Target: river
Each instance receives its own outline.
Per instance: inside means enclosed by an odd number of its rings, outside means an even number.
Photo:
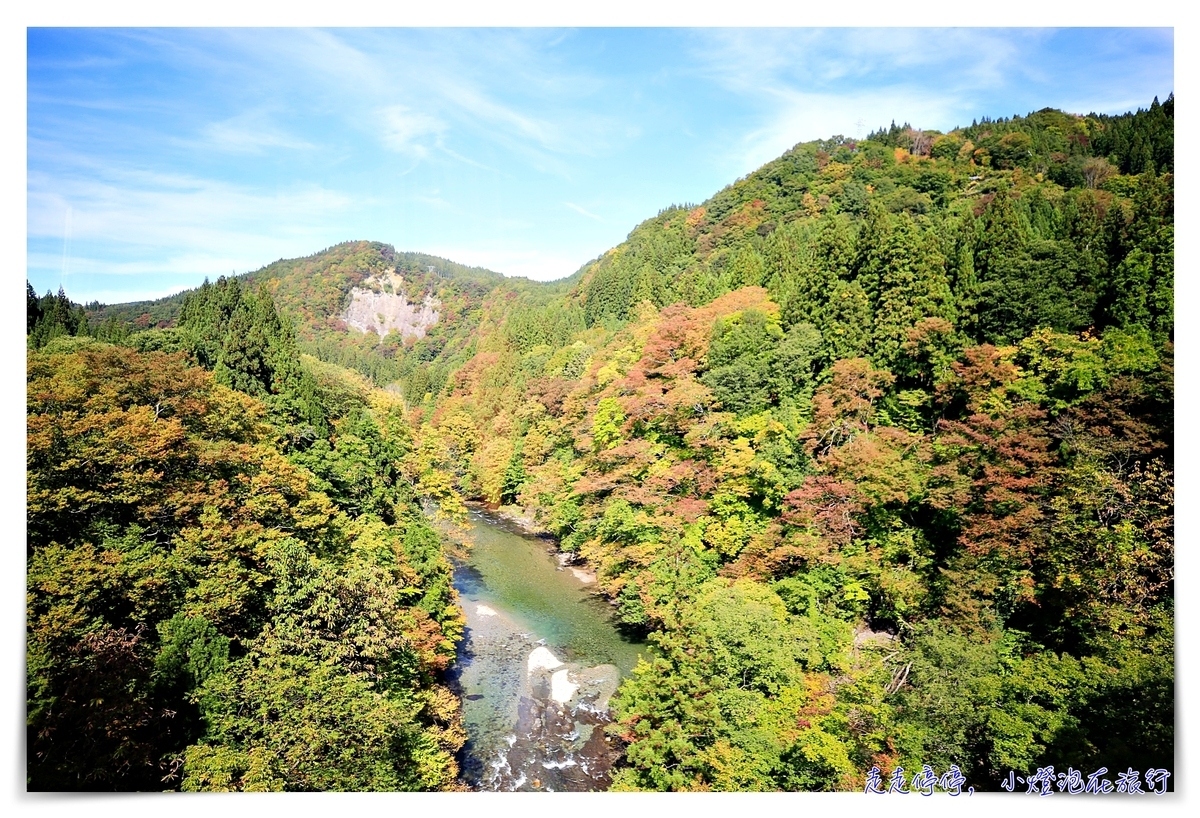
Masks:
[[[630,672],[647,646],[627,640],[613,625],[612,608],[596,593],[594,578],[577,566],[563,565],[548,541],[523,534],[515,525],[483,510],[469,511],[469,555],[455,565],[455,582],[468,623],[454,678],[463,699],[463,715],[468,737],[461,761],[464,781],[480,790],[565,791],[602,790],[608,786],[611,766],[617,757],[616,742],[602,729],[609,721],[608,702],[621,678]]]

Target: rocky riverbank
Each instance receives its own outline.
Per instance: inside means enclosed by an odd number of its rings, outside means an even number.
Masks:
[[[461,656],[457,682],[463,698],[464,716],[476,726],[463,758],[463,779],[477,789],[507,791],[577,791],[602,790],[608,787],[610,770],[620,754],[603,728],[610,720],[608,705],[621,676],[616,666],[564,662],[506,614],[490,606],[467,601],[464,605],[467,620],[466,649]]]

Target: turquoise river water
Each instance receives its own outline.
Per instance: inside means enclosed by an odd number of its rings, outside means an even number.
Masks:
[[[460,646],[455,681],[461,694],[468,741],[461,758],[464,780],[482,790],[596,790],[606,788],[616,752],[602,726],[609,722],[608,701],[620,679],[630,672],[647,647],[625,637],[614,627],[612,609],[596,592],[594,578],[582,567],[563,563],[550,542],[524,534],[516,526],[488,512],[473,508],[469,514],[469,555],[455,567],[455,582],[467,620],[466,637]]]

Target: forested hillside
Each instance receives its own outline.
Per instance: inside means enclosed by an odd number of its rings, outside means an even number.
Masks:
[[[646,635],[658,650],[617,692],[615,734],[626,754],[613,786],[622,789],[862,790],[871,772],[961,769],[967,786],[994,791],[1009,772],[1174,769],[1173,446],[1173,98],[1124,116],[1076,116],[1049,110],[940,133],[893,125],[862,139],[803,143],[700,204],[667,208],[568,280],[545,286],[457,268],[378,244],[355,243],[195,290],[163,313],[84,310],[62,296],[30,299],[30,715],[31,781],[62,789],[85,769],[105,786],[264,787],[438,787],[452,783],[456,712],[437,680],[459,628],[444,559],[413,503],[426,498],[454,516],[466,497],[519,510],[592,565],[624,628]],[[350,287],[394,266],[417,293],[436,292],[446,317],[419,341],[360,334],[337,323]],[[315,727],[332,755],[341,741],[364,742],[362,771],[292,755],[299,723]],[[386,394],[340,370],[350,366],[400,393]],[[287,689],[311,709],[271,707]],[[364,723],[342,733],[340,712]]]
[[[61,335],[28,358],[28,784],[34,790],[177,789],[313,790],[457,788],[456,753],[464,740],[457,701],[441,681],[463,627],[439,538],[426,522],[403,470],[413,446],[400,402],[348,374],[298,355],[294,337],[264,289],[256,293],[234,280],[203,288],[184,299],[178,328],[134,334],[131,347]]]
[[[859,143],[842,139],[802,144],[697,206],[668,208],[583,271],[579,285],[560,299],[486,303],[476,353],[436,400],[421,402],[419,440],[451,465],[460,491],[493,503],[514,503],[595,566],[625,625],[649,634],[662,653],[622,686],[618,705],[627,761],[616,786],[655,789],[862,789],[868,771],[960,768],[972,787],[995,790],[1008,771],[1171,768],[1173,757],[1173,100],[1124,117],[1073,117],[1052,110],[941,134],[894,127]]]
[[[300,349],[323,360],[358,370],[381,387],[410,377],[416,361],[428,362],[436,354],[461,365],[463,347],[468,344],[482,297],[498,286],[518,289],[529,283],[522,279],[507,279],[489,270],[469,267],[426,254],[396,251],[390,246],[376,242],[356,241],[340,244],[305,258],[279,261],[237,278],[253,288],[263,283],[285,319],[292,322]],[[404,279],[408,299],[419,303],[426,293],[435,296],[442,306],[439,324],[434,326],[417,354],[404,356],[405,342],[399,335],[380,336],[351,331],[341,317],[351,290],[390,270]],[[129,328],[133,330],[175,327],[188,291],[156,301],[113,305],[93,304],[75,309],[88,321],[88,326]]]

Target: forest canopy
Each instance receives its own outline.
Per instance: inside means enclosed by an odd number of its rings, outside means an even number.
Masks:
[[[512,507],[592,566],[621,626],[656,646],[616,693],[611,734],[624,750],[615,790],[863,790],[869,775],[955,767],[975,790],[997,790],[1009,772],[1174,769],[1173,96],[1130,114],[1077,116],[1050,109],[939,133],[893,124],[857,141],[840,137],[801,144],[699,204],[667,207],[566,281],[538,285],[367,242],[352,242],[132,310],[28,293],[28,737],[30,789],[433,789],[458,787],[455,757],[464,740],[456,699],[443,682],[463,629],[448,561],[421,505],[458,516],[466,499]],[[437,324],[421,340],[359,333],[338,323],[351,287],[388,268],[403,276],[413,302],[429,292],[444,305]]]

